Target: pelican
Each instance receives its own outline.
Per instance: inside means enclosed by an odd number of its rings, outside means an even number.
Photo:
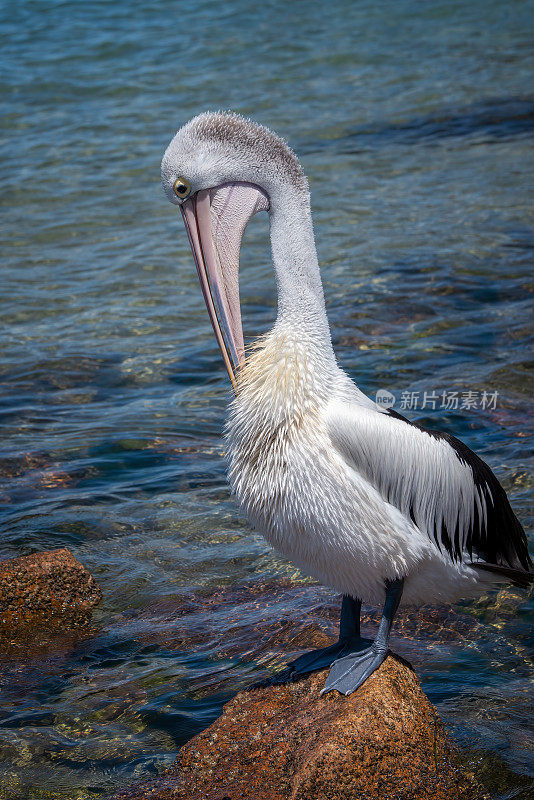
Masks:
[[[230,486],[249,520],[276,549],[305,572],[342,594],[339,640],[331,646],[303,654],[289,665],[293,677],[330,666],[323,692],[334,690],[347,695],[358,689],[386,658],[391,627],[400,602],[413,605],[475,597],[499,580],[525,586],[533,579],[525,534],[499,482],[488,466],[462,442],[447,433],[426,429],[368,399],[337,363],[332,346],[314,240],[308,183],[296,155],[276,133],[237,114],[208,112],[195,117],[177,131],[162,159],[162,183],[168,199],[181,210],[212,326],[234,390],[225,430]],[[239,252],[244,229],[253,215],[263,210],[269,213],[272,256],[278,295],[278,310],[273,330],[256,341],[245,357],[239,296]],[[360,637],[361,603],[383,603],[383,611],[374,641]]]

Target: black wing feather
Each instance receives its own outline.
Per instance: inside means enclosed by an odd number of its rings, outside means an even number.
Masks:
[[[515,570],[519,569],[528,570],[532,568],[525,532],[513,511],[503,488],[494,474],[487,464],[460,440],[450,434],[418,425],[392,409],[388,409],[385,413],[425,432],[433,438],[444,440],[450,445],[459,460],[470,467],[475,484],[486,503],[486,519],[484,520],[475,506],[473,520],[464,545],[472,559],[474,551],[477,557],[490,565],[507,566]],[[454,531],[448,531],[444,522],[438,531],[437,524],[434,532],[434,536],[439,546],[443,546],[453,559],[458,560],[462,558],[459,523]]]

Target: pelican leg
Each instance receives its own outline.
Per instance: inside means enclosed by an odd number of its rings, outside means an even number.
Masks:
[[[361,602],[344,594],[341,607],[339,641],[328,647],[314,650],[304,654],[288,664],[292,677],[308,673],[328,667],[344,656],[364,650],[371,644],[370,640],[360,638],[360,620]]]
[[[389,635],[394,617],[399,605],[402,594],[404,579],[397,579],[392,581],[385,581],[386,595],[383,611],[376,638],[369,648],[362,651],[348,654],[343,654],[333,663],[321,694],[334,690],[346,695],[350,694],[360,687],[367,679],[385,660],[388,650]]]

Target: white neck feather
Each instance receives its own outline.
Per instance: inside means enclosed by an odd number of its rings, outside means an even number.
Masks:
[[[278,313],[275,329],[289,329],[315,345],[322,351],[323,358],[330,356],[334,359],[315,244],[311,214],[308,196],[298,192],[287,191],[275,203],[271,203],[270,222],[270,232],[272,253],[278,292]]]
[[[300,424],[304,414],[308,413],[331,395],[332,386],[339,372],[332,346],[317,258],[308,196],[302,193],[284,192],[283,199],[271,204],[270,215],[270,228],[272,252],[278,291],[278,315],[272,331],[255,343],[238,375],[238,396],[232,408],[246,408],[247,430],[257,435],[259,429],[269,430],[278,426]],[[231,416],[229,431],[237,423],[239,414]]]

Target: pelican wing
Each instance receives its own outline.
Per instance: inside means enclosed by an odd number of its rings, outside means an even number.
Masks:
[[[455,561],[461,561],[466,553],[492,565],[510,566],[513,570],[528,570],[531,565],[524,531],[512,510],[504,490],[489,467],[461,441],[448,434],[418,426],[392,410],[384,412],[354,404],[335,404],[330,407],[327,417],[328,430],[333,445],[349,465],[369,481],[387,501],[396,507]]]

